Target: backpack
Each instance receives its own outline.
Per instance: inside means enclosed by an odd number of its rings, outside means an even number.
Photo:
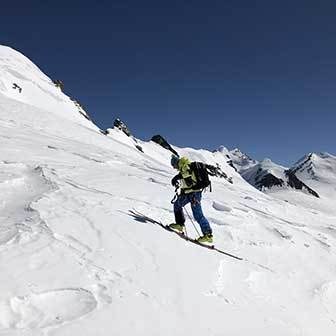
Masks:
[[[208,187],[210,187],[210,191],[212,191],[211,184],[211,182],[209,178],[209,173],[207,169],[207,165],[201,162],[191,162],[190,167],[191,171],[194,172],[197,181],[196,183],[193,187],[193,189],[202,189],[202,190]]]

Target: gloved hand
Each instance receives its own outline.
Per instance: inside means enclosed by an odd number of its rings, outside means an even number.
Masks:
[[[176,187],[178,184],[180,178],[179,174],[175,176],[171,181],[172,186]]]

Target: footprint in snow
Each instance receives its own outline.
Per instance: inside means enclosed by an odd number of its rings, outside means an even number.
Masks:
[[[43,292],[22,297],[15,297],[6,301],[0,302],[0,328],[9,329],[7,328],[22,329],[27,329],[43,328],[60,324],[76,319],[94,310],[97,305],[97,301],[90,291],[80,288],[69,288]]]

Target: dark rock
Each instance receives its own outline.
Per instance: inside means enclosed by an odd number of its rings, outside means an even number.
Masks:
[[[261,189],[266,188],[270,188],[275,186],[279,186],[279,187],[283,186],[285,182],[281,179],[277,177],[270,173],[267,173],[261,177],[261,179],[256,182],[256,187],[261,190]]]
[[[89,115],[85,110],[81,103],[77,100],[73,99],[72,100],[77,108],[78,108],[78,112],[83,116],[90,121],[92,121],[91,117]]]
[[[60,88],[62,92],[64,89],[64,85],[62,81],[60,80],[54,80],[53,83],[54,83],[56,87]]]
[[[113,125],[117,128],[124,132],[127,136],[131,136],[131,133],[125,123],[123,122],[118,118],[116,118]]]
[[[234,165],[232,159],[231,159],[227,161],[227,164],[233,168],[237,173],[238,171],[237,169]],[[227,156],[229,157],[228,154]]]
[[[306,190],[312,195],[318,198],[320,197],[317,192],[316,192],[300,180],[297,177],[294,172],[290,170],[286,170],[285,173],[288,178],[288,182],[287,182],[290,187],[301,190]]]
[[[134,146],[141,152],[144,153],[144,152],[141,146],[137,144],[137,145]]]

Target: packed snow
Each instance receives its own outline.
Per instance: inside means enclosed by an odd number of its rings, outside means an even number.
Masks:
[[[107,136],[81,114],[71,100],[52,84],[51,80],[26,58],[8,47],[0,47],[0,270],[0,335],[84,335],[219,335],[330,336],[336,334],[336,270],[335,257],[336,235],[336,209],[328,194],[320,199],[293,190],[280,190],[265,195],[246,182],[227,162],[228,158],[220,152],[173,147],[180,153],[194,160],[220,165],[225,173],[233,179],[233,184],[216,177],[212,178],[213,192],[203,193],[203,209],[213,228],[216,247],[245,259],[240,261],[188,242],[141,217],[135,218],[130,211],[134,210],[169,225],[174,219],[171,202],[175,192],[169,181],[176,172],[170,167],[170,152],[153,142],[137,140],[143,149],[143,153],[134,147],[134,141],[118,130],[114,130]],[[193,237],[197,235],[189,218],[186,231]],[[14,82],[23,89],[21,93],[12,87]]]

